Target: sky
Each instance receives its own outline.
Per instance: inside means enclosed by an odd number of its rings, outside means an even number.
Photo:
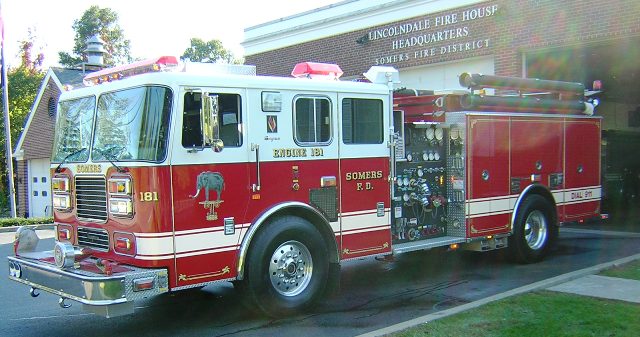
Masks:
[[[217,39],[237,57],[242,57],[244,52],[240,44],[243,40],[245,28],[339,2],[340,0],[218,0],[197,1],[185,0],[179,1],[151,0],[63,0],[59,1],[43,0],[0,0],[1,14],[4,21],[4,52],[8,66],[18,66],[20,61],[17,55],[19,51],[18,41],[27,39],[29,28],[35,37],[33,53],[44,52],[44,69],[53,66],[58,66],[58,51],[72,52],[74,35],[72,24],[92,5],[113,9],[119,16],[119,23],[124,32],[125,37],[131,41],[131,57],[143,59],[166,55],[180,56],[190,44],[190,38],[197,37],[206,41]]]

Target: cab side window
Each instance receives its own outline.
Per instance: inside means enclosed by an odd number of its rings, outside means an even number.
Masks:
[[[381,100],[377,99],[346,98],[342,100],[342,139],[345,144],[381,144],[383,141],[383,105]]]
[[[184,102],[182,138],[182,146],[188,148],[203,146],[203,142],[201,130],[200,116],[201,104],[201,93],[192,93],[190,92],[185,94],[184,98]]]
[[[299,144],[303,145],[322,144],[330,143],[331,138],[331,122],[330,118],[331,114],[331,104],[328,98],[322,97],[299,97],[295,99],[294,110],[295,141]]]
[[[223,142],[225,147],[239,147],[242,145],[241,96],[237,94],[218,93],[218,107],[219,105],[218,117],[220,133],[220,137]],[[186,148],[200,147],[203,146],[203,139],[201,126],[200,113],[202,105],[201,96],[201,92],[189,92],[184,95],[184,102],[182,138],[182,146]]]

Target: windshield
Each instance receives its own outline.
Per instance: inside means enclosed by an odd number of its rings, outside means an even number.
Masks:
[[[161,87],[140,87],[104,94],[100,96],[98,103],[96,126],[92,155],[92,160],[131,161],[160,161],[164,159],[166,154],[170,112],[172,99],[172,94],[169,88]]]
[[[66,161],[85,162],[88,158],[89,152],[82,149],[88,149],[90,144],[95,106],[95,97],[86,97],[72,100],[64,101],[59,102],[58,117],[56,124],[52,158],[52,162],[57,163],[62,162],[66,157]]]

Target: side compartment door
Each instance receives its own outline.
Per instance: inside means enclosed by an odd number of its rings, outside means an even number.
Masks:
[[[512,117],[511,130],[511,168],[512,186],[518,186],[520,191],[534,183],[540,184],[549,188],[553,194],[557,204],[561,204],[562,187],[561,178],[563,171],[564,131],[564,120],[560,118],[538,117]],[[557,207],[558,217],[563,219],[563,207]]]
[[[599,214],[600,208],[601,189],[600,182],[600,119],[570,119],[565,122],[565,175],[564,210],[565,220],[570,221]]]
[[[338,94],[339,122],[340,191],[341,258],[345,259],[390,252],[391,246],[390,206],[389,165],[390,153],[387,144],[389,137],[389,123],[388,97],[358,94]]]
[[[174,222],[174,248],[176,260],[176,279],[172,280],[178,287],[234,277],[236,272],[236,259],[242,223],[246,223],[245,214],[249,198],[248,155],[248,147],[246,138],[247,98],[245,89],[213,88],[189,88],[181,91],[175,125],[171,158],[171,178],[173,198]],[[218,131],[208,137],[222,140],[224,147],[215,149],[203,136],[201,123],[208,124],[218,124]],[[209,95],[217,112],[211,119],[201,116],[200,112],[203,108],[202,99]]]
[[[510,128],[509,117],[493,116],[477,116],[473,115],[468,117],[467,129],[469,133],[469,140],[467,144],[468,154],[468,208],[467,212],[468,220],[467,237],[477,237],[508,232],[510,228],[511,205],[510,198],[510,167],[511,161],[509,153],[510,147]]]

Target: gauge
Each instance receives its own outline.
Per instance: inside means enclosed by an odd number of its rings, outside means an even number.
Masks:
[[[407,202],[410,200],[410,197],[408,193],[404,193],[403,198],[404,201]]]
[[[423,152],[422,157],[423,161],[425,161],[429,160],[428,157],[429,159],[429,154],[427,152]]]
[[[434,152],[434,160],[438,161],[439,159],[440,161],[440,157],[439,152],[435,151],[437,152]]]
[[[404,177],[403,181],[403,185],[405,186],[409,186],[410,182],[409,178],[408,177]]]
[[[397,179],[397,185],[401,187],[403,186],[403,180],[401,176],[398,176]]]
[[[417,173],[418,177],[422,177],[424,174],[424,172],[420,167],[417,171]]]
[[[437,126],[435,130],[435,139],[439,141],[443,139],[443,131],[442,127],[438,126]]]
[[[450,138],[453,140],[457,140],[459,137],[459,129],[456,127],[452,127],[450,131]]]
[[[425,135],[428,140],[433,140],[434,138],[435,131],[432,127],[428,127],[425,132]]]
[[[435,156],[433,152],[429,152],[429,160],[432,161],[435,159]]]
[[[413,158],[411,153],[407,153],[409,154],[406,154],[406,157],[407,161],[411,162],[413,159]]]
[[[462,140],[464,140],[465,136],[465,134],[464,130],[459,130],[459,138]]]

